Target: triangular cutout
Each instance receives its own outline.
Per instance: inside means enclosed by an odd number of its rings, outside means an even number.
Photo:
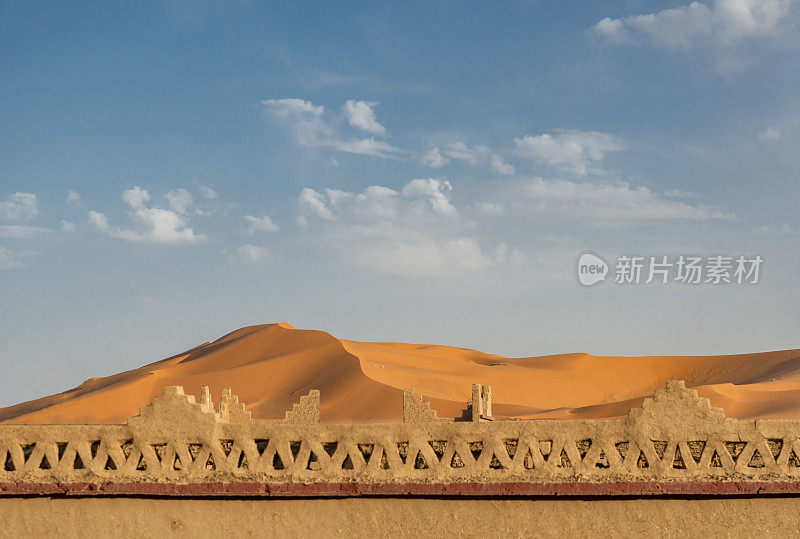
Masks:
[[[653,445],[657,456],[659,460],[663,459],[666,449],[667,445],[667,441],[662,441],[652,440]]]
[[[765,467],[764,459],[760,452],[756,449],[747,465],[748,467],[755,468],[761,468]]]
[[[321,466],[320,466],[317,455],[312,451],[311,451],[309,456],[309,460],[307,464],[306,469],[311,470],[319,470]]]
[[[242,451],[239,456],[238,463],[237,467],[240,469],[248,469],[249,467],[247,457],[244,451]]]
[[[121,444],[121,449],[126,460],[130,455],[134,447],[133,440],[128,440]]]
[[[223,452],[226,457],[228,457],[229,456],[231,452],[233,447],[234,441],[229,439],[223,439],[225,440],[220,440],[220,445]]]
[[[727,450],[734,461],[736,461],[742,452],[746,445],[746,442],[725,442],[724,445]]]
[[[489,468],[492,469],[505,469],[505,468],[498,458],[494,452],[492,452],[492,457],[489,464]]]
[[[263,456],[263,455],[266,450],[268,446],[269,440],[267,439],[254,439],[255,442],[257,450],[259,456]]]
[[[433,451],[436,456],[439,462],[443,457],[445,449],[447,445],[447,441],[441,440],[436,440],[428,442]]]
[[[560,455],[560,462],[556,464],[558,467],[563,468],[567,468],[572,467],[572,464],[565,450],[566,449],[562,449]]]
[[[115,470],[117,469],[116,465],[111,457],[109,456],[106,461],[104,468],[106,470]]]
[[[172,469],[174,470],[178,470],[178,471],[183,469],[183,466],[180,458],[177,453],[176,453],[173,459]]]
[[[506,453],[507,453],[510,459],[513,459],[516,454],[518,447],[518,439],[508,439],[503,441],[506,449]]]
[[[213,454],[214,453],[210,453],[207,459],[205,464],[205,468],[209,470],[216,470],[216,466],[215,461]]]
[[[687,469],[682,455],[682,452],[679,446],[677,446],[675,452],[672,465],[673,469]]]
[[[146,459],[145,461],[144,455],[140,455],[136,468],[136,470],[141,471],[143,471],[147,469]],[[78,456],[76,460],[76,468],[77,466],[77,461],[80,457]]]
[[[40,463],[39,468],[43,470],[47,470],[51,469],[51,467],[46,455],[44,455]]]
[[[203,444],[189,443],[187,448],[190,457],[193,463],[196,462],[202,450]]]
[[[35,448],[35,444],[23,444],[22,447],[24,462],[27,464]]]
[[[290,442],[290,449],[292,456],[293,460],[296,460],[301,448],[302,442],[300,441],[292,441],[294,442]]]
[[[615,443],[615,447],[620,456],[622,460],[624,460],[627,454],[629,446],[629,442],[617,442],[619,443]]]
[[[93,441],[90,445],[90,454],[92,459],[96,458],[100,445],[101,441],[99,440],[95,440],[97,441]]]
[[[390,468],[389,463],[387,456],[383,451],[381,456],[380,463],[380,468],[388,470]]]
[[[59,461],[62,459],[68,444],[65,442],[59,442],[58,444],[57,442],[58,459]]]
[[[714,450],[710,462],[710,466],[719,468],[723,467],[721,460],[716,450]]]
[[[396,444],[398,450],[398,454],[403,464],[407,463],[408,450],[409,442],[401,442]]]
[[[592,445],[592,439],[585,439],[577,442],[576,446],[581,459],[583,459]]]
[[[458,453],[459,452],[454,452],[454,453],[451,459],[450,466],[452,468],[462,468],[466,466]]]
[[[788,461],[788,465],[791,467],[800,467],[800,459],[797,454],[794,450],[792,450],[789,457]]]
[[[767,445],[773,457],[777,459],[783,447],[783,439],[766,439]]]
[[[691,456],[695,463],[699,463],[706,445],[706,441],[688,441],[687,444]]]
[[[419,451],[416,456],[414,467],[416,469],[428,469],[429,467],[421,451]]]
[[[474,460],[477,461],[480,457],[483,451],[483,442],[473,442],[469,444],[470,451]]]
[[[166,452],[166,444],[150,444],[156,455],[157,461],[162,462],[165,456]]]
[[[610,467],[610,463],[609,463],[605,453],[602,449],[599,454],[597,460],[595,464],[596,467],[600,469],[606,469]]]
[[[4,465],[4,470],[7,471],[15,471],[16,469],[14,465],[12,456],[10,451],[6,452],[6,457]]]
[[[523,464],[524,468],[529,470],[535,468],[535,465],[533,455],[531,449],[529,448],[526,453],[523,460]]]
[[[76,452],[73,467],[74,470],[84,469],[84,464],[79,453]]]
[[[332,457],[336,451],[338,447],[338,442],[330,442],[323,444],[323,448],[326,453],[327,453],[329,457]]]
[[[637,467],[640,468],[649,468],[649,462],[646,456],[643,451],[640,451],[640,453],[637,460]]]
[[[351,458],[349,454],[347,454],[342,464],[342,469],[347,470],[353,470],[354,466]]]
[[[284,464],[279,454],[276,452],[273,458],[273,462],[272,465],[275,470],[281,470],[285,469]]]
[[[357,446],[365,461],[369,462],[371,456],[374,450],[374,444],[358,444]]]

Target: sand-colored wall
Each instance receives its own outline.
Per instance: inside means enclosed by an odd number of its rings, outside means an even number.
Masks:
[[[358,483],[523,483],[646,481],[797,481],[800,476],[800,420],[742,420],[729,418],[680,382],[673,382],[622,420],[491,421],[481,413],[464,422],[441,420],[416,395],[406,394],[406,422],[390,424],[319,424],[319,393],[313,392],[287,413],[285,421],[253,420],[245,413],[244,406],[229,394],[223,412],[215,412],[205,391],[199,403],[179,387],[170,387],[125,425],[0,425],[0,485],[7,493],[31,483],[280,483],[287,484]]]
[[[497,499],[427,499],[375,498],[276,500],[90,498],[86,499],[42,498],[0,498],[3,536],[74,537],[148,536],[201,537],[251,537],[434,536],[495,537],[660,536],[689,537],[796,536],[800,531],[800,498],[663,499],[533,500]]]

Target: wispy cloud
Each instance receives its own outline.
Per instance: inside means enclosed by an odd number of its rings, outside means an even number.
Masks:
[[[373,108],[379,104],[373,101],[361,101],[347,100],[342,109],[347,120],[350,125],[367,133],[378,135],[385,135],[386,129],[377,120]]]
[[[87,213],[88,221],[94,228],[112,237],[133,242],[170,244],[187,243],[196,243],[205,239],[205,235],[196,235],[188,225],[187,217],[181,215],[176,211],[147,206],[150,199],[149,191],[136,186],[131,189],[123,191],[122,198],[129,208],[129,214],[138,225],[138,229],[128,229],[111,226],[108,217],[103,213],[91,210]],[[181,209],[184,201],[180,195],[176,195],[177,204]]]
[[[20,239],[29,238],[38,235],[54,231],[50,228],[22,225],[5,225],[0,227],[0,238],[5,238]]]
[[[725,47],[733,46],[747,39],[764,39],[776,36],[784,30],[794,0],[717,0],[711,4],[697,2],[648,14],[627,16],[620,19],[605,18],[591,28],[592,32],[611,42],[628,43],[647,42],[654,46],[672,50],[687,50],[706,41]]]
[[[248,230],[249,235],[259,231],[276,232],[279,230],[278,225],[273,222],[271,218],[267,215],[260,217],[249,215],[243,217],[249,223]]]
[[[22,265],[20,261],[15,257],[13,252],[7,248],[0,246],[0,270],[8,270]]]
[[[515,171],[513,166],[505,162],[500,154],[492,152],[487,145],[479,145],[470,147],[462,142],[455,142],[446,144],[441,147],[435,147],[425,153],[421,159],[423,163],[435,169],[440,168],[448,164],[453,160],[465,162],[473,165],[479,163],[488,163],[492,170],[503,175],[513,175]]]
[[[3,200],[0,200],[0,219],[12,221],[25,220],[32,219],[38,216],[38,200],[35,194],[18,192],[8,196]]]
[[[327,147],[342,152],[365,155],[387,159],[395,159],[404,151],[390,144],[372,137],[364,138],[344,138],[333,125],[325,119],[325,108],[305,100],[294,98],[283,99],[270,99],[262,101],[263,109],[291,129],[298,144],[311,147]],[[350,124],[368,133],[382,134],[386,131],[377,121],[372,108],[376,103],[350,100],[343,107],[344,115]]]
[[[584,176],[588,174],[590,165],[596,164],[602,161],[607,153],[620,151],[624,149],[624,145],[618,137],[605,133],[590,131],[563,131],[552,135],[547,133],[536,136],[529,135],[514,139],[518,154],[522,157],[530,159],[537,163],[555,167],[559,169],[571,172],[578,176]]]

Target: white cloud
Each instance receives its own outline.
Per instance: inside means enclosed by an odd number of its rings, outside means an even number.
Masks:
[[[73,223],[62,219],[61,224],[61,231],[65,233],[74,233],[76,230],[76,225]]]
[[[135,186],[131,189],[123,191],[122,196],[123,201],[132,208],[142,208],[145,202],[149,202],[150,198],[148,191],[143,189],[138,186]]]
[[[541,164],[552,166],[569,171],[579,176],[586,176],[588,172],[588,167],[603,160],[606,153],[618,151],[624,149],[622,142],[616,137],[609,134],[590,131],[566,131],[551,135],[546,133],[538,136],[526,136],[514,139],[519,155]]]
[[[258,231],[278,232],[279,228],[268,215],[261,217],[256,217],[251,215],[247,215],[243,218],[249,222],[248,233],[253,234]]]
[[[80,207],[81,203],[81,199],[79,194],[75,191],[69,190],[66,198],[66,202],[75,206]]]
[[[344,152],[366,155],[383,158],[396,159],[399,157],[395,154],[402,152],[401,149],[384,142],[371,138],[360,139],[340,140],[331,141],[329,145],[339,151]]]
[[[182,188],[178,188],[165,194],[165,198],[167,199],[168,203],[173,210],[180,214],[186,214],[194,202],[193,196],[186,190]]]
[[[0,246],[0,270],[8,270],[22,265],[20,261],[15,257],[12,251],[4,247]]]
[[[299,199],[302,207],[322,219],[331,220],[333,219],[333,214],[326,204],[322,195],[313,189],[309,188],[304,188],[301,192]]]
[[[99,230],[103,232],[107,232],[110,228],[107,216],[103,213],[92,210],[87,212],[88,222],[93,226]]]
[[[488,163],[494,171],[504,175],[510,175],[514,174],[515,170],[513,166],[504,162],[503,158],[498,154],[492,153],[486,145],[479,145],[471,147],[462,142],[447,143],[443,148],[436,147],[425,153],[422,157],[422,163],[433,168],[440,168],[448,164],[452,160],[462,161],[473,165],[477,163]]]
[[[347,100],[342,109],[348,122],[351,126],[371,134],[382,135],[386,134],[386,129],[377,120],[373,108],[379,104],[374,102]]]
[[[486,268],[494,263],[492,259],[483,254],[477,242],[470,238],[459,238],[448,240],[440,240],[424,237],[395,238],[389,241],[375,242],[364,246],[358,250],[358,260],[367,267],[391,274],[435,277],[456,273],[475,272]]]
[[[509,185],[502,197],[507,204],[517,210],[516,215],[525,214],[547,219],[564,218],[574,221],[604,221],[614,224],[622,224],[645,220],[691,220],[702,221],[716,219],[733,219],[734,215],[701,204],[693,205],[678,201],[665,199],[643,186],[633,187],[624,182],[614,183],[582,183],[558,179],[552,180],[534,178]]]
[[[443,215],[453,215],[457,213],[456,209],[448,200],[447,195],[452,189],[451,184],[447,181],[436,179],[414,179],[405,186],[402,192],[404,196],[414,198],[424,198],[428,200],[434,211]]]
[[[782,133],[780,129],[773,127],[769,127],[766,129],[758,133],[757,136],[759,139],[764,140],[774,141],[782,139]]]
[[[17,239],[28,238],[45,233],[52,232],[52,230],[48,228],[23,225],[7,225],[5,226],[0,226],[0,238],[8,238]]]
[[[450,160],[447,156],[443,155],[438,147],[435,147],[427,152],[423,155],[422,160],[423,164],[435,169],[443,166],[448,164]]]
[[[261,261],[270,258],[272,254],[269,249],[263,247],[250,244],[244,244],[236,250],[239,257],[253,263]]]
[[[261,101],[264,109],[274,117],[282,121],[293,131],[295,138],[300,145],[312,147],[326,147],[342,152],[366,155],[375,157],[396,159],[403,150],[385,142],[370,137],[361,139],[356,138],[345,140],[324,117],[324,106],[315,106],[311,102],[299,99],[291,98],[287,99],[273,99]],[[386,132],[375,120],[371,110],[372,103],[356,101],[348,101],[342,109],[350,124],[371,133]],[[367,108],[370,113],[366,113]]]
[[[493,170],[503,175],[512,175],[516,172],[513,166],[504,162],[501,156],[497,154],[492,154],[490,157],[490,162]]]
[[[0,218],[13,221],[32,219],[38,216],[38,200],[35,194],[18,192],[8,196],[5,200],[0,201]]]
[[[130,216],[139,224],[138,230],[115,227],[111,226],[105,214],[92,210],[88,212],[88,222],[100,231],[112,237],[134,242],[172,244],[183,243],[194,243],[204,240],[205,236],[195,234],[192,228],[188,227],[187,219],[174,211],[159,208],[147,207],[146,203],[151,199],[148,191],[136,186],[131,189],[123,191],[122,197],[124,202],[131,208]]]
[[[217,194],[212,188],[205,186],[200,186],[199,189],[203,197],[207,200],[213,200],[218,198]]]
[[[646,40],[655,46],[672,50],[688,50],[702,40],[724,46],[731,46],[749,38],[762,38],[779,35],[794,0],[716,0],[711,6],[696,1],[689,4],[649,14],[630,16],[619,19],[605,18],[592,27],[593,32],[610,41],[616,42]]]

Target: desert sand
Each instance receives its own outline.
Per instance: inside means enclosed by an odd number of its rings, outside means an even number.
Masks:
[[[76,388],[58,394],[0,409],[0,422],[40,424],[57,423],[123,423],[169,385],[182,385],[188,393],[198,395],[201,385],[208,385],[217,400],[224,387],[231,387],[255,418],[281,419],[293,403],[312,389],[321,389],[321,422],[400,422],[402,415],[402,389],[411,387],[423,395],[442,418],[460,416],[471,393],[471,383],[491,384],[496,419],[593,418],[615,418],[623,416],[668,380],[681,379],[733,418],[800,418],[800,349],[740,355],[613,357],[577,353],[535,357],[511,358],[468,349],[448,346],[346,341],[321,331],[298,330],[286,322],[246,327],[167,359],[115,375],[89,379]]]

